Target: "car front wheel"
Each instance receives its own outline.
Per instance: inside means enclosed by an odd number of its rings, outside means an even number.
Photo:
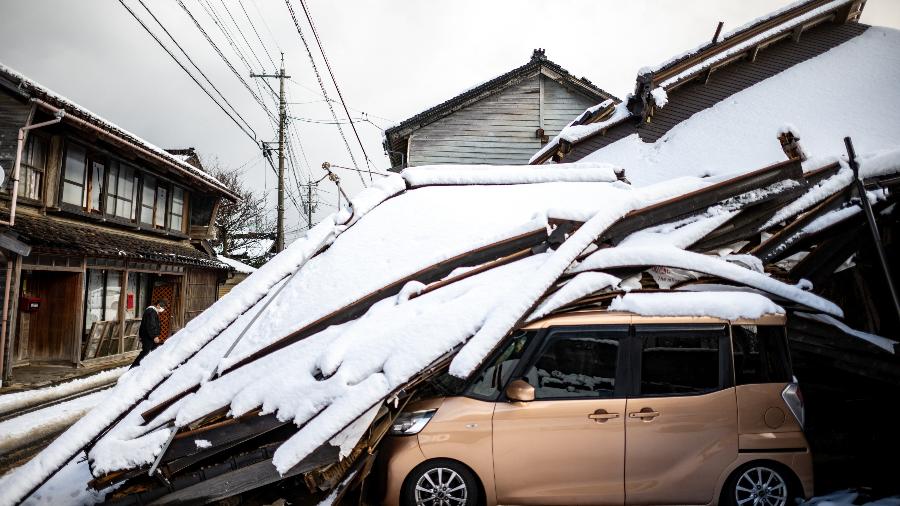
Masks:
[[[474,506],[478,504],[479,492],[476,479],[470,470],[456,462],[448,460],[435,460],[423,464],[412,471],[404,484],[401,503],[405,506]]]

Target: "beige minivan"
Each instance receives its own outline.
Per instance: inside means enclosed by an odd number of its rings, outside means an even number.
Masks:
[[[433,380],[420,400],[409,405],[397,419],[382,447],[378,466],[385,485],[382,502],[390,505],[467,506],[479,504],[566,505],[697,505],[786,506],[813,493],[812,455],[803,433],[804,404],[790,365],[784,315],[768,315],[756,320],[729,321],[704,317],[647,317],[627,313],[593,310],[567,313],[543,319],[516,332],[466,381],[445,375]]]

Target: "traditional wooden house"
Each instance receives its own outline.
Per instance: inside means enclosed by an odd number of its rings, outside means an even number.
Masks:
[[[217,300],[217,287],[227,271],[206,242],[214,231],[212,225],[220,199],[237,199],[229,189],[202,170],[194,150],[162,150],[7,68],[0,65],[0,163],[6,175],[0,196],[0,250],[5,261],[1,270],[2,320],[0,327],[0,380],[29,383],[36,378],[58,378],[130,361],[141,346],[136,336],[143,309],[156,299],[167,299],[170,309],[162,320],[163,332],[168,336]]]
[[[529,62],[414,116],[385,131],[384,147],[395,171],[407,166],[435,164],[525,164],[531,155],[570,122],[573,117],[589,106],[608,100],[617,103],[618,99],[596,86],[584,77],[578,78],[546,58],[544,49],[536,49]]]

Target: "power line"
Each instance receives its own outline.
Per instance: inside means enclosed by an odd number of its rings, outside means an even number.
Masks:
[[[227,111],[223,105],[216,100],[213,96],[169,49],[149,28],[123,0],[119,0],[120,3],[144,29],[166,52],[182,69],[227,116],[232,120],[239,129],[243,132],[256,144],[258,138],[252,128],[246,128],[242,125]]]
[[[380,172],[379,171],[371,170],[364,171],[360,169],[331,164],[330,166],[333,167],[347,170],[363,172],[370,172],[378,175],[385,176],[389,176],[389,174]]]
[[[283,52],[275,36],[262,13],[259,9],[255,2],[251,0],[251,4],[254,8],[267,31],[269,35],[279,52]]]
[[[264,51],[273,67],[278,67],[271,55],[267,47],[263,42],[259,33],[256,28],[256,27],[249,14],[245,8],[242,1],[238,0],[238,3],[245,15],[251,27],[256,35],[261,47]]]
[[[321,92],[294,79],[289,79],[289,81],[305,90],[318,96],[324,101],[336,102],[335,100],[321,93]],[[347,106],[352,110],[364,115],[370,116],[392,124],[397,122],[396,120],[373,114],[354,107]]]
[[[347,116],[349,118],[350,114],[341,92],[335,76],[332,70],[328,59],[306,4],[306,0],[300,0],[301,5],[307,18],[308,22],[326,65],[326,67],[330,75],[336,91]],[[371,167],[371,162],[367,154],[354,124],[351,121],[351,126],[366,160],[367,168]],[[370,183],[372,180],[372,176],[370,172]]]
[[[327,98],[327,93],[320,73],[314,59],[311,51],[289,0],[284,0],[296,29],[306,50],[319,85],[323,95]],[[355,157],[347,139],[340,124],[336,124],[337,127],[354,166],[358,167]],[[326,101],[335,122],[337,122],[338,118],[331,101]],[[357,173],[365,187],[366,183],[361,173]]]
[[[148,7],[143,0],[137,0],[141,5],[175,45],[187,59],[188,61],[206,81],[223,101],[227,104],[237,117],[241,119],[248,129],[252,130],[252,128],[246,120],[246,119],[242,117],[234,107],[224,96],[221,92],[212,82],[208,77],[197,65],[184,49],[155,15]]]
[[[225,26],[224,20],[221,17],[218,12],[212,4],[211,0],[197,0],[197,2],[206,13],[207,15],[219,29],[224,36],[226,41],[238,57],[244,64],[251,73],[252,71],[252,67],[243,53],[237,46],[230,31]]]
[[[250,44],[234,17],[231,13],[224,0],[220,0],[220,2],[224,8],[230,19],[231,19],[239,34],[244,41],[253,56],[256,60],[260,67],[260,69],[264,69],[265,67]]]
[[[254,99],[270,117],[274,117],[265,104],[231,63],[195,17],[184,3],[183,0],[176,0],[179,5],[193,22],[195,26],[200,32],[235,76],[244,86]]]

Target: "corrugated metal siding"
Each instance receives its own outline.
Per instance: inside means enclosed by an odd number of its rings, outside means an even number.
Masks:
[[[669,102],[663,109],[656,111],[651,123],[636,127],[630,122],[611,129],[603,136],[596,136],[577,145],[564,161],[576,161],[599,149],[631,134],[636,133],[646,142],[654,142],[675,126],[700,111],[706,109],[736,93],[856,37],[867,29],[867,25],[856,23],[838,25],[827,23],[804,32],[798,43],[788,39],[760,51],[755,62],[743,61],[734,63],[714,72],[708,83],[696,82],[686,84],[670,93]]]
[[[545,134],[552,139],[569,123],[588,108],[596,104],[594,100],[574,91],[569,90],[552,79],[541,76],[544,82],[543,99],[543,113]]]
[[[526,163],[530,157],[541,145],[535,135],[539,120],[539,83],[536,75],[503,91],[482,100],[420,129],[411,136],[409,162],[410,166],[445,163],[454,164],[509,164]]]

